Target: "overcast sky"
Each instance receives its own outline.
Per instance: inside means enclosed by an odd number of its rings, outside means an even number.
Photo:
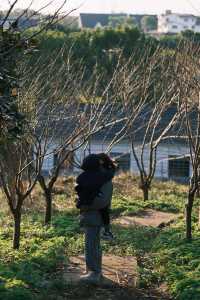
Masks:
[[[186,13],[191,13],[196,15],[200,15],[200,0],[166,0],[168,1],[160,0],[68,0],[65,6],[64,11],[74,8],[80,7],[76,12],[77,15],[80,12],[101,12],[108,13],[113,12],[117,13],[121,12],[134,13],[138,14],[143,13],[149,13],[158,14],[163,13],[166,9],[170,9],[175,12]],[[46,4],[51,0],[33,0],[32,9],[37,9]],[[53,5],[49,6],[46,11],[51,12],[55,10],[61,4],[63,0],[53,0]],[[18,0],[18,3],[16,7],[26,7],[32,1],[28,0]],[[8,4],[9,0],[0,0],[0,9],[6,9]],[[15,0],[11,0],[12,3]]]

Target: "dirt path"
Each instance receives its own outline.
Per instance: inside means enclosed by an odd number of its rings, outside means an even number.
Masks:
[[[67,285],[70,286],[70,290],[67,291],[66,296],[66,300],[119,300],[143,300],[147,299],[152,300],[170,300],[170,297],[168,296],[166,286],[162,285],[156,288],[154,287],[146,289],[137,288],[138,278],[138,270],[137,259],[134,257],[122,257],[111,255],[103,257],[103,273],[106,279],[105,278],[100,286],[80,286],[79,281],[81,276],[85,270],[84,256],[70,257],[69,262],[64,272],[63,278]],[[114,220],[114,223],[124,227],[137,226],[143,226],[164,227],[177,219],[180,215],[168,213],[148,209],[136,216],[123,216]]]
[[[148,300],[173,300],[168,297],[168,296],[161,292],[152,290],[143,290],[134,288],[120,287],[111,288],[99,287],[89,287],[87,286],[83,287],[77,286],[72,290],[67,292],[66,294],[66,298],[63,299],[66,300]],[[54,299],[57,300],[59,299]]]
[[[113,221],[114,224],[118,224],[124,227],[134,226],[137,225],[144,226],[161,227],[167,225],[176,220],[179,216],[178,214],[169,213],[165,212],[158,211],[150,209],[145,209],[140,215],[134,216],[122,216],[118,218]]]
[[[133,257],[122,257],[111,255],[107,256],[103,256],[103,261],[102,266],[104,277],[105,277],[100,286],[108,287],[125,286],[123,285],[135,287],[136,286],[137,280],[137,260]],[[64,280],[69,284],[74,285],[78,284],[80,280],[80,275],[84,274],[85,268],[85,261],[83,256],[79,256],[75,257],[70,257],[68,265],[64,273]]]

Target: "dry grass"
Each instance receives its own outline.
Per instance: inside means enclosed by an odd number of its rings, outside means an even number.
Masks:
[[[67,208],[74,207],[75,192],[74,189],[75,182],[75,178],[71,176],[67,177],[60,177],[57,181],[54,187],[53,192],[53,209],[56,210],[62,210]],[[45,207],[45,200],[42,189],[41,188],[39,184],[37,184],[31,194],[25,199],[23,208],[23,212],[43,212]],[[6,198],[2,190],[0,190],[0,212],[4,212],[2,213],[7,214],[9,213],[9,209],[8,207]]]
[[[122,173],[115,177],[113,182],[114,184],[114,193],[117,195],[122,195],[126,197],[142,198],[142,191],[138,188],[139,184],[139,177],[137,176],[132,175],[129,173]]]
[[[71,176],[67,177],[60,177],[57,181],[54,187],[53,192],[53,209],[59,211],[68,209],[75,208],[74,202],[76,195],[74,190],[75,182],[75,177]],[[113,181],[114,185],[114,198],[122,197],[130,199],[141,200],[143,199],[143,195],[141,189],[139,189],[139,177],[132,175],[128,173],[123,173],[116,176]],[[179,198],[186,198],[187,191],[188,187],[185,185],[177,185],[177,183],[167,181],[163,182],[155,180],[152,185],[150,192],[150,199],[167,199],[168,197],[175,196]],[[44,212],[45,206],[45,199],[43,193],[38,183],[34,189],[31,195],[25,200],[23,208],[23,212]],[[6,199],[2,191],[0,189],[0,212],[7,213],[8,215],[9,211]]]
[[[53,209],[56,210],[61,210],[74,207],[75,191],[74,192],[75,179],[72,175],[68,177],[60,177],[57,181],[53,189]],[[31,194],[31,196],[27,198],[24,204],[24,210],[26,211],[35,210],[33,211],[43,212],[44,210],[45,204],[45,200],[42,189],[41,188],[39,184],[38,183]]]
[[[122,173],[114,178],[114,192],[118,195],[122,195],[126,197],[138,199],[142,199],[143,198],[143,194],[140,188],[139,187],[140,180],[139,176],[136,176],[129,173]],[[152,183],[152,186],[150,192],[150,198],[158,198],[169,195],[186,195],[186,194],[188,190],[188,186],[171,181],[160,181],[155,179]]]

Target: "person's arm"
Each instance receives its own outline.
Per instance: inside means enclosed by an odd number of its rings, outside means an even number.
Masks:
[[[90,205],[88,209],[91,210],[99,210],[106,207],[110,205],[110,203],[112,195],[112,182],[110,181],[106,183],[101,187],[99,194],[94,198],[92,205]]]
[[[101,171],[103,180],[106,182],[112,180],[115,174],[115,169],[111,168],[109,169],[102,169]]]

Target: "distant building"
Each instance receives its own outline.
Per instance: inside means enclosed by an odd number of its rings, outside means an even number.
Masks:
[[[155,177],[162,180],[173,180],[181,182],[188,182],[192,172],[192,168],[189,152],[189,147],[185,140],[181,139],[175,141],[165,140],[160,143],[157,149],[157,163],[155,173]],[[110,144],[114,137],[116,137],[124,126],[123,122],[110,127],[110,128],[103,129],[90,137],[87,146],[85,145],[75,151],[71,156],[70,160],[77,162],[74,164],[66,164],[59,173],[63,175],[76,174],[81,171],[77,166],[83,159],[83,158],[90,153],[99,153],[104,152],[108,149]],[[125,135],[121,140],[121,141],[113,145],[109,153],[112,158],[117,158],[119,169],[122,172],[130,172],[139,175],[139,170],[132,151],[132,146],[128,136]],[[146,107],[141,113],[132,128],[133,132],[135,132],[134,139],[135,151],[138,157],[140,157],[143,146],[143,141],[147,124],[143,121],[149,119],[151,115],[151,110]],[[55,138],[48,144],[47,155],[44,159],[42,170],[44,175],[48,176],[49,173],[51,173],[55,166],[57,157],[57,141],[56,136],[60,136],[55,133]],[[154,133],[157,137],[162,130],[167,126],[176,112],[176,109],[172,107],[165,112],[162,117],[162,121]],[[144,148],[144,166],[147,171],[149,167],[149,153],[148,142],[151,135],[147,136],[146,144]],[[177,128],[172,129],[168,135],[174,135],[179,130],[180,132],[179,124],[177,124]],[[118,111],[119,116],[123,117],[123,113],[119,110]],[[68,127],[66,124],[66,132],[68,132]],[[144,123],[144,127],[138,125]],[[58,131],[60,127],[65,130],[63,126],[58,127]],[[85,109],[83,105],[81,109]]]
[[[39,18],[35,17],[30,18],[24,17],[20,17],[18,23],[18,28],[23,30],[28,28],[37,26],[39,24],[40,20]],[[9,17],[3,25],[4,29],[9,29],[11,25],[12,24],[19,18],[15,17]],[[0,18],[0,25],[4,22],[4,18]]]
[[[114,17],[115,18],[120,17],[118,18],[125,17],[129,17],[130,19],[132,18],[135,23],[140,27],[141,25],[141,21],[144,16],[153,16],[156,18],[158,17],[155,15],[143,15],[125,14],[121,13],[121,14],[112,14],[90,13],[80,13],[79,18],[79,27],[82,28],[91,28],[104,27],[109,25],[110,19]]]
[[[25,18],[27,17],[20,18],[19,24],[19,28],[24,29],[30,28],[33,27],[38,26],[38,24],[39,24],[41,20],[40,21],[40,17],[39,17],[35,16],[37,17]]]
[[[166,34],[170,33],[174,34],[179,33],[186,30],[191,30],[195,32],[200,32],[200,17],[194,15],[188,14],[184,14],[172,13],[172,11],[168,10],[163,14],[158,16],[158,33]]]

